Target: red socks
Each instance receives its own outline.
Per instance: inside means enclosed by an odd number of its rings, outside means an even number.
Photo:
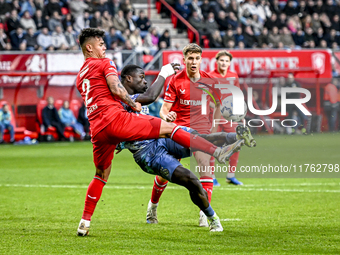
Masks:
[[[168,181],[162,182],[159,177],[160,176],[156,176],[154,180],[154,183],[151,198],[151,202],[155,204],[159,202],[160,197],[165,189],[167,185]]]
[[[208,141],[202,138],[197,135],[194,135],[186,131],[185,131],[178,126],[173,129],[173,130],[171,134],[171,138],[172,140],[186,148],[190,148],[195,151],[201,151],[206,153],[212,156],[217,148],[217,147]]]
[[[211,198],[213,190],[213,178],[205,176],[201,176],[200,179],[201,185],[202,183],[203,189],[205,189],[207,191],[208,195],[208,199],[209,203],[211,202]]]
[[[100,178],[101,177],[95,176],[93,180],[91,182],[88,187],[86,196],[85,201],[85,207],[83,213],[82,219],[90,221],[93,214],[96,206],[101,196],[102,192],[102,190],[107,181]]]

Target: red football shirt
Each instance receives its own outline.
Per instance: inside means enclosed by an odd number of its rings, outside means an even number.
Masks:
[[[217,69],[215,69],[215,70],[209,73],[212,77],[217,78],[218,78],[219,83],[223,84],[222,82],[228,78],[235,78],[234,82],[233,80],[233,85],[239,87],[240,89],[239,78],[237,74],[238,73],[232,72],[228,70],[225,76],[223,76],[219,73]],[[227,89],[222,89],[220,90],[221,96],[221,100],[222,100],[227,97],[233,94]],[[227,82],[228,85],[232,83],[229,82],[231,81]]]
[[[210,96],[207,97],[207,108],[208,114],[202,115],[202,94],[206,93],[201,89],[205,89],[210,91],[209,87],[213,85],[215,82],[207,72],[200,71],[201,79],[195,83],[191,82],[189,78],[185,69],[174,76],[170,80],[166,90],[165,95],[164,102],[174,103],[173,104],[170,110],[177,113],[177,117],[174,123],[180,125],[190,127],[202,133],[208,133],[211,127],[211,123],[209,120],[209,108]],[[209,85],[210,86],[201,85],[202,83]]]
[[[124,111],[123,107],[120,102],[120,98],[112,94],[106,82],[106,77],[110,75],[118,75],[117,72],[116,67],[113,61],[107,58],[102,59],[94,58],[87,58],[80,70],[77,76],[76,82],[77,88],[83,99],[87,108],[87,113],[90,124],[91,132],[93,137],[115,119],[115,111]]]

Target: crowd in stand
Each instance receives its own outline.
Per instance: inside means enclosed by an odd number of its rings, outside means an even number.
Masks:
[[[290,0],[286,1],[272,0],[260,0],[256,1],[252,0],[220,0],[214,1],[204,0],[201,2],[194,0],[185,2],[185,0],[167,0],[167,2],[173,6],[179,14],[189,21],[194,28],[198,30],[201,37],[209,39],[209,47],[214,48],[236,48],[240,49],[249,48],[329,48],[338,50],[340,43],[340,25],[339,21],[340,11],[340,1],[326,0]],[[180,30],[184,28],[181,22],[178,26]]]
[[[169,30],[167,30],[161,35],[158,34],[157,28],[153,27],[144,10],[142,10],[137,13],[129,0],[50,0],[45,2],[42,0],[26,0],[22,1],[14,0],[8,2],[5,0],[0,0],[0,50],[30,51],[39,50],[53,51],[58,50],[78,50],[77,36],[83,28],[91,27],[100,28],[106,31],[105,41],[108,49],[113,50],[133,50],[147,54],[155,54],[161,48],[167,48],[171,46]]]

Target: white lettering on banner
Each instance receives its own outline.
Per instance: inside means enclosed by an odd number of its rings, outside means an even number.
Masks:
[[[10,83],[15,83],[15,84],[20,82],[25,83],[29,83],[34,82],[35,85],[39,85],[39,81],[40,81],[41,77],[40,75],[32,76],[24,76],[26,77],[18,76],[7,76],[5,75],[0,77],[0,84],[3,83],[3,84]]]
[[[10,71],[11,69],[11,61],[0,61],[0,70],[3,71]]]

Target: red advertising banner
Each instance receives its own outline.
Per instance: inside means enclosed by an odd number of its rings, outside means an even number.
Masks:
[[[0,74],[3,72],[13,72],[17,71],[36,72],[42,72],[46,71],[46,54],[4,54],[0,56]],[[22,77],[20,76],[14,76],[0,75],[0,86],[16,86],[20,82],[22,82],[22,85],[38,85],[44,82],[42,79],[47,79],[39,76]]]
[[[320,72],[320,78],[332,78],[331,57],[330,51],[324,50],[248,50],[231,50],[233,57],[230,68],[231,71],[237,72],[240,77],[245,77],[255,70],[286,69],[294,71],[303,68],[312,68]],[[201,70],[209,72],[213,70],[216,66],[215,56],[219,50],[203,50],[201,68]],[[163,51],[163,65],[171,62],[175,62],[183,64],[183,56],[181,51]],[[304,75],[298,76],[301,77],[305,77]]]

